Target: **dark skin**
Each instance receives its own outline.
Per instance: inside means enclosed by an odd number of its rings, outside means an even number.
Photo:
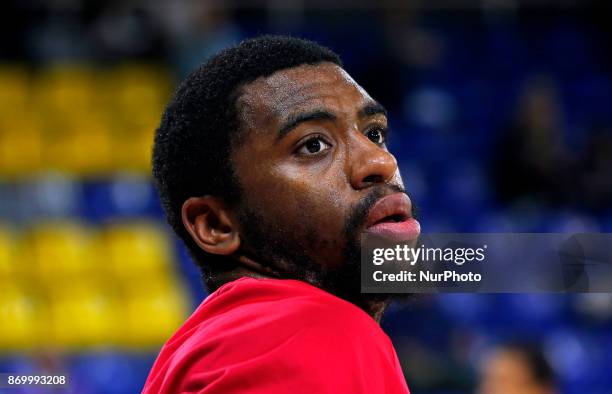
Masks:
[[[316,270],[335,269],[345,264],[347,243],[345,228],[347,219],[362,200],[376,188],[403,187],[396,160],[385,146],[387,119],[384,110],[340,67],[330,62],[314,65],[306,65],[279,71],[266,78],[260,78],[242,87],[237,103],[242,128],[240,141],[233,149],[232,162],[250,211],[255,212],[269,225],[267,229],[291,246],[296,255],[305,256],[314,263],[315,271],[297,278],[324,288],[317,280]],[[197,244],[207,252],[230,256],[240,262],[236,269],[224,274],[225,282],[245,276],[264,278],[296,278],[295,266],[301,263],[286,253],[266,262],[257,252],[258,245],[248,242],[239,207],[230,206],[217,196],[190,197],[183,205],[183,222]],[[387,302],[373,299],[359,305],[379,322]],[[357,230],[359,234],[364,228],[362,222]]]

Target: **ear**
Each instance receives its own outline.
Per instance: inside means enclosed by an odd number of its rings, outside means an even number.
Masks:
[[[237,224],[231,211],[220,198],[211,196],[204,196],[202,197],[192,197],[186,200],[182,207],[182,220],[185,227],[197,245],[205,251],[212,254],[229,255],[235,252],[240,247],[240,238]]]

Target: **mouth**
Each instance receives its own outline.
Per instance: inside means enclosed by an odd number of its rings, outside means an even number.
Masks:
[[[365,231],[383,236],[399,242],[416,240],[420,233],[420,224],[412,216],[412,204],[408,196],[403,193],[396,193],[387,196],[377,201],[370,211],[366,219]]]

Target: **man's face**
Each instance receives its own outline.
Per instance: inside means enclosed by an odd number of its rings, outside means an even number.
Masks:
[[[305,65],[277,72],[268,77],[259,79],[243,87],[237,102],[238,113],[243,130],[241,139],[232,153],[233,166],[242,188],[243,201],[239,210],[243,250],[260,263],[272,266],[289,277],[306,280],[329,290],[352,277],[358,287],[359,236],[364,229],[368,211],[380,198],[404,190],[395,158],[387,150],[385,143],[387,120],[384,110],[341,68],[331,63],[321,63],[316,65]]]
[[[481,394],[550,394],[554,392],[552,387],[538,382],[534,379],[533,374],[524,355],[515,351],[502,349],[495,352],[488,358],[483,366],[482,377],[478,393]]]

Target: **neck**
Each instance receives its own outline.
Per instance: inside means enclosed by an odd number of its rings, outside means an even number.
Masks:
[[[360,294],[363,296],[374,296],[372,297],[362,298],[356,302],[350,301],[363,310],[375,320],[379,325],[385,312],[390,303],[387,295],[380,295]]]
[[[282,279],[278,276],[270,273],[252,270],[244,267],[238,267],[232,270],[216,274],[214,280],[216,289],[226,283],[239,279],[243,277],[249,277],[259,279]]]
[[[236,268],[216,275],[214,281],[217,288],[224,284],[238,279],[244,277],[250,277],[260,279],[296,279],[301,280],[354,304],[363,310],[375,320],[379,325],[389,302],[389,297],[385,294],[365,294],[361,293],[348,295],[339,294],[324,287],[317,280],[313,281],[306,278],[292,278],[284,272],[280,272],[272,269],[244,256],[240,256],[238,260],[240,264]]]
[[[383,316],[386,310],[389,305],[389,301],[381,301],[383,302],[378,302],[372,309],[371,313],[369,313],[376,322],[380,325]]]

